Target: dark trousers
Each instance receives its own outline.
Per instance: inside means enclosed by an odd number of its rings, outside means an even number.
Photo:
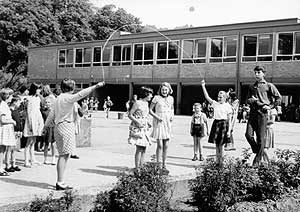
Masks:
[[[258,153],[262,151],[265,145],[266,134],[267,118],[267,112],[257,111],[251,112],[247,123],[246,133],[245,134],[247,140],[250,145],[253,152],[254,153]],[[256,140],[255,141],[254,132],[256,136]]]

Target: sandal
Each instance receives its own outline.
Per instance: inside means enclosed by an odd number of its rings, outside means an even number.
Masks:
[[[2,172],[0,172],[0,176],[9,176],[8,172],[4,171]]]

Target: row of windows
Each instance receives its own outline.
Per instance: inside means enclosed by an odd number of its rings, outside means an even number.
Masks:
[[[112,66],[133,65],[170,64],[178,64],[179,60],[179,49],[181,49],[182,55],[182,63],[201,63],[236,62],[237,58],[237,48],[238,36],[226,36],[222,37],[204,38],[182,40],[181,47],[179,41],[163,41],[115,45],[102,49],[101,46],[85,48],[65,49],[59,50],[59,67],[74,67],[105,66],[114,65]],[[271,33],[243,35],[242,40],[242,62],[270,61],[275,60],[273,57],[273,48],[276,48],[276,61],[295,60],[300,60],[300,32],[287,32],[277,34]]]

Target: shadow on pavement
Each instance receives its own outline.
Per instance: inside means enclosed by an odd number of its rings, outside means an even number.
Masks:
[[[191,158],[180,157],[174,156],[167,156],[167,158],[178,159],[187,160],[191,160]]]
[[[102,166],[100,165],[96,167],[101,168],[115,170],[121,172],[128,171],[129,169],[129,167],[123,166]]]
[[[8,183],[13,183],[18,185],[32,187],[36,187],[44,189],[53,189],[54,187],[55,186],[45,183],[37,182],[22,180],[18,179],[14,179],[9,177],[7,178],[0,178],[1,181]]]
[[[96,169],[88,169],[84,168],[82,169],[78,169],[84,172],[95,174],[103,175],[108,176],[118,176],[119,174],[119,172],[112,171],[108,171]]]
[[[181,164],[169,162],[167,162],[168,165],[177,166],[189,168],[193,168],[193,169],[198,167],[200,165],[198,164],[193,165],[185,164]]]

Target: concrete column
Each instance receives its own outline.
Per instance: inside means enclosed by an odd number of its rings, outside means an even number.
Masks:
[[[133,82],[130,82],[129,85],[129,99],[132,99],[133,93]]]
[[[175,114],[177,115],[181,114],[181,98],[182,84],[183,83],[179,82],[177,84],[177,99],[175,107]]]

